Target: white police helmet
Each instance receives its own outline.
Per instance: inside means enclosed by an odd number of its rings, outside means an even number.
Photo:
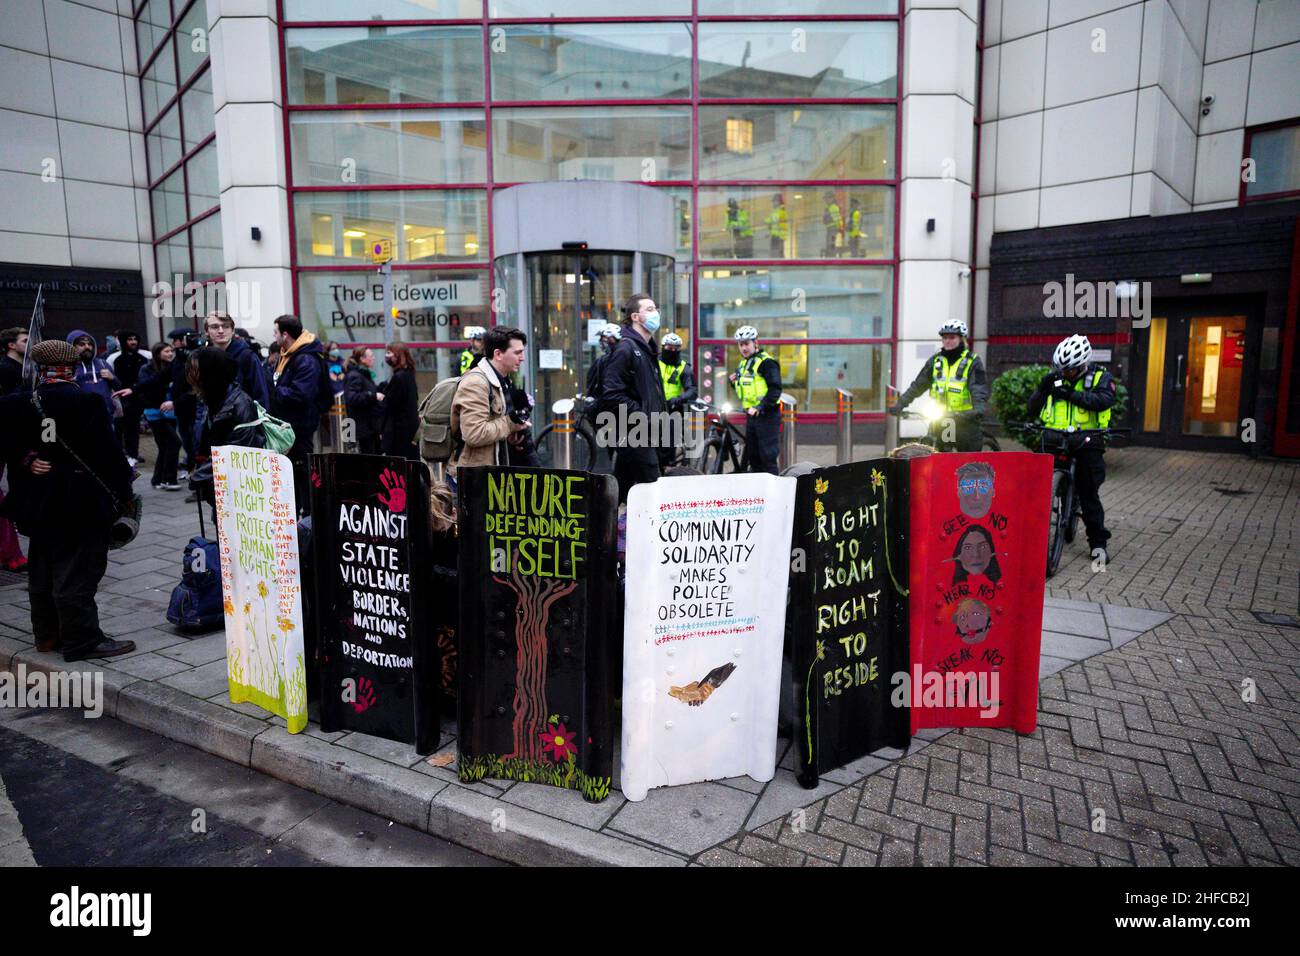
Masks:
[[[606,322],[600,330],[598,337],[602,338],[607,337],[620,338],[622,327],[618,324]]]
[[[734,334],[734,338],[735,342],[754,341],[758,339],[758,332],[755,327],[746,325],[739,328]]]
[[[1079,334],[1075,334],[1068,337],[1058,344],[1053,355],[1052,364],[1058,370],[1081,368],[1087,365],[1092,355],[1092,347],[1087,337]]]
[[[951,319],[942,324],[938,332],[939,336],[950,334],[956,334],[965,337],[968,335],[968,327],[964,321],[956,319]]]
[[[662,346],[668,346],[680,348],[683,344],[683,341],[680,336],[674,333],[669,333],[662,338],[661,343]]]
[[[477,340],[482,338],[485,334],[485,330],[482,326],[467,326],[464,331],[464,338],[467,340]]]

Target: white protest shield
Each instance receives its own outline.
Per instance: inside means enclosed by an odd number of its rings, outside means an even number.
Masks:
[[[628,500],[626,551],[627,557],[621,787],[628,800],[643,800],[651,788],[743,775],[765,782],[774,776],[781,666],[796,480],[761,474],[667,478],[633,487]]]
[[[308,722],[300,573],[292,465],[287,457],[263,449],[223,446],[212,449],[230,694],[233,703],[248,701],[285,718],[290,733],[300,732]]]

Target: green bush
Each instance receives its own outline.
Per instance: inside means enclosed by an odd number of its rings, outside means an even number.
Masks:
[[[1038,450],[1037,436],[1032,432],[1012,424],[1033,420],[1027,409],[1029,399],[1040,381],[1052,368],[1047,364],[1031,364],[1009,369],[994,380],[991,390],[991,400],[1004,433],[1013,437],[1030,450]],[[1128,391],[1124,385],[1116,380],[1117,401],[1112,410],[1112,426],[1119,425],[1128,404]]]

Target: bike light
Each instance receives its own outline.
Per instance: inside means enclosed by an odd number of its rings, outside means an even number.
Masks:
[[[724,403],[721,407],[722,412],[725,414],[730,414],[732,411],[732,407],[730,403]]]
[[[918,410],[922,417],[929,422],[937,421],[943,417],[945,408],[928,395],[922,398],[918,403]]]

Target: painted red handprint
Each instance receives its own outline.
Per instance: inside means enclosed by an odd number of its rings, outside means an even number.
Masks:
[[[376,703],[376,695],[372,683],[368,678],[363,677],[358,680],[357,693],[357,698],[353,703],[354,711],[359,714],[364,712]]]
[[[322,481],[320,473],[318,469],[313,469],[310,473],[310,480],[312,485],[317,488],[321,487]]]
[[[380,501],[392,512],[399,512],[404,511],[406,502],[405,478],[391,469],[385,469],[380,478],[381,483],[388,495],[387,499],[383,494],[378,495]]]

